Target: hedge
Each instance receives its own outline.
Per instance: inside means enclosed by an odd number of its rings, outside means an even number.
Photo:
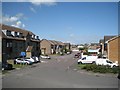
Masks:
[[[99,73],[112,73],[116,74],[119,73],[120,69],[120,67],[116,67],[112,68],[108,66],[105,66],[93,64],[81,64],[77,66],[80,67],[82,69],[84,69],[88,71],[92,71],[96,73],[98,72]]]

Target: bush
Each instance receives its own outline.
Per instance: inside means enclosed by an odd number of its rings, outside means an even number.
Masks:
[[[109,66],[96,65],[96,64],[85,64],[85,65],[83,65],[82,64],[79,66],[81,69],[84,69],[88,71],[92,71],[96,73],[98,72],[98,73],[113,73],[116,74],[116,73],[119,73],[120,69],[119,67],[110,68]],[[82,66],[81,65],[82,65]]]

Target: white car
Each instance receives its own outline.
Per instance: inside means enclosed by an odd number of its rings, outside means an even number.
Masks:
[[[41,55],[40,57],[44,59],[49,59],[51,58],[47,55]]]
[[[30,61],[28,61],[22,58],[19,58],[15,59],[15,64],[28,64],[29,65],[33,63]]]
[[[29,57],[28,57],[23,58],[27,61],[31,61],[33,64],[35,61],[33,58]]]
[[[117,67],[119,65],[117,63],[113,63],[111,60],[107,59],[100,58],[96,60],[96,65],[101,65],[110,66],[112,68],[113,67]]]
[[[78,60],[78,64],[94,64],[97,58],[97,56],[86,56],[88,57],[84,57]]]

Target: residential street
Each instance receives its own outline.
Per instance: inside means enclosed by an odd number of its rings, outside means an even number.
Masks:
[[[107,75],[109,74],[103,75],[97,75],[92,73],[88,73],[83,71],[77,71],[74,67],[75,64],[77,64],[77,59],[75,59],[73,58],[75,53],[73,53],[69,55],[59,56],[51,56],[51,58],[50,60],[42,59],[42,63],[38,63],[31,66],[29,66],[23,69],[15,70],[11,71],[11,72],[4,75],[3,76],[3,88],[118,88],[118,80],[116,77],[116,75]]]

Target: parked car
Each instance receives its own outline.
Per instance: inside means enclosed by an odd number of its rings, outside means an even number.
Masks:
[[[118,67],[118,64],[117,63],[113,63],[111,60],[107,59],[99,58],[101,59],[97,59],[96,61],[96,65],[104,65],[112,67],[110,68],[114,67]]]
[[[37,62],[33,59],[34,58],[28,57],[23,58],[27,61],[31,61],[33,63]]]
[[[81,54],[82,53],[78,53],[74,55],[74,58],[80,58]]]
[[[40,62],[40,58],[35,56],[31,57],[36,61],[34,62]]]
[[[26,64],[31,65],[32,63],[32,61],[29,61],[23,58],[18,58],[14,60],[14,64]]]
[[[78,64],[94,64],[97,58],[97,56],[86,56],[88,57],[84,57],[78,60]]]
[[[65,53],[68,55],[72,53],[70,52]]]
[[[44,59],[51,59],[50,56],[46,55],[41,55],[40,57]]]
[[[2,70],[12,70],[13,69],[13,65],[6,62],[7,63],[2,63]]]

